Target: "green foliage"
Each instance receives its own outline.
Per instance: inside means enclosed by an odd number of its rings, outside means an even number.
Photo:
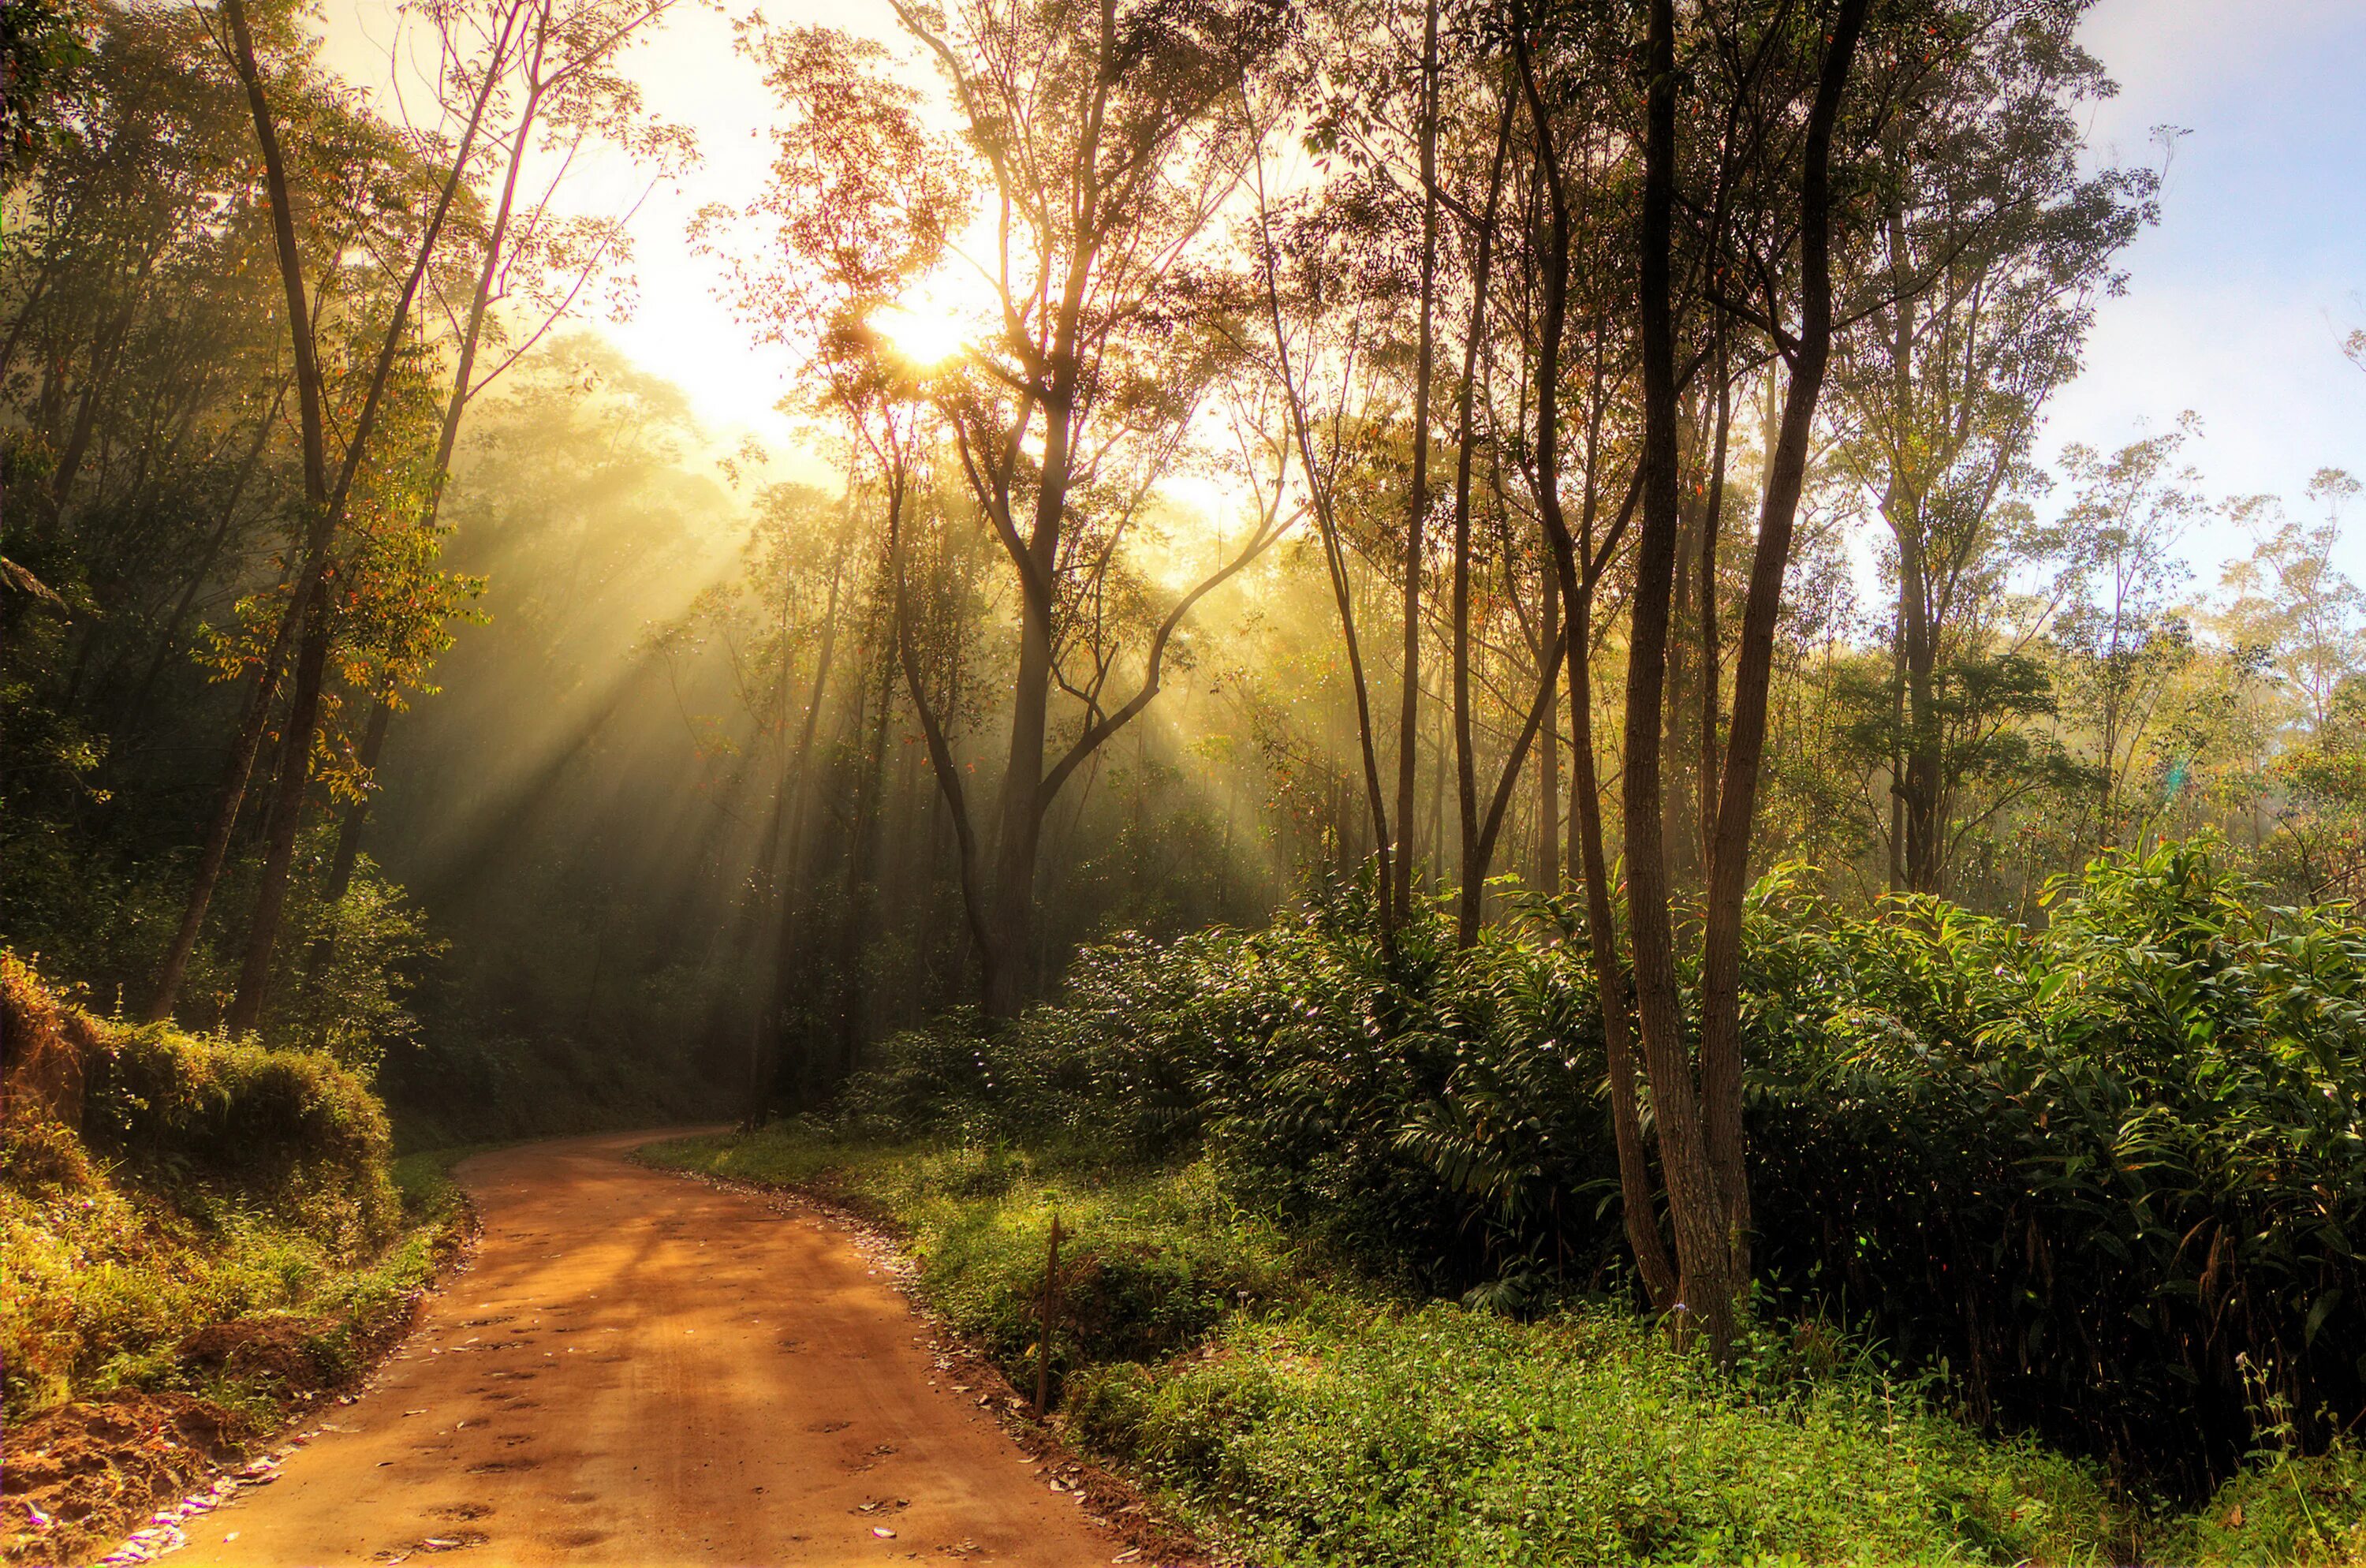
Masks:
[[[2180,1521],[2158,1556],[2163,1561],[2215,1568],[2270,1562],[2350,1568],[2366,1562],[2366,1453],[2352,1438],[2343,1436],[2321,1454],[2306,1457],[2280,1450],[2262,1456],[2259,1463],[2227,1481],[2203,1507]]]
[[[74,90],[73,73],[90,55],[85,35],[89,25],[84,6],[73,0],[15,0],[0,16],[0,189],[12,188],[55,137],[59,108]]]
[[[1253,1194],[1374,1269],[1461,1284],[1525,1263],[1552,1228],[1583,1224],[1612,1170],[1599,1126],[1601,1057],[1594,994],[1558,908],[1543,905],[1524,927],[1487,929],[1476,948],[1456,951],[1447,912],[1425,904],[1398,933],[1399,964],[1386,968],[1362,895],[1349,888],[1304,915],[1256,933],[1208,931],[1162,944],[1131,935],[1079,956],[1061,1001],[990,1037],[970,1027],[907,1034],[887,1043],[878,1066],[850,1082],[838,1113],[846,1124],[879,1137],[959,1127],[974,1136],[1057,1134],[1133,1161],[1159,1159],[1200,1141]],[[1576,1230],[1560,1230],[1554,1267],[1590,1274],[1606,1257],[1598,1240],[1572,1254]]]
[[[375,864],[364,856],[343,897],[330,901],[323,888],[310,881],[299,884],[288,918],[288,935],[277,948],[277,971],[265,1024],[267,1040],[322,1053],[364,1073],[374,1074],[388,1053],[416,1049],[419,1026],[408,1005],[408,996],[424,967],[447,945],[429,936],[424,919],[399,888],[378,875]],[[313,871],[328,863],[334,834],[325,827],[311,836]]]
[[[411,1223],[457,1221],[467,1210],[467,1200],[462,1190],[449,1174],[460,1160],[501,1145],[494,1144],[473,1144],[441,1147],[409,1153],[393,1159],[389,1174],[400,1200],[405,1218]]]
[[[2011,1426],[2035,1426],[2190,1485],[2228,1465],[2252,1438],[2244,1358],[2297,1410],[2349,1420],[2366,1407],[2361,1275],[2349,1238],[2366,1219],[2366,1150],[2358,1118],[2366,1079],[2366,930],[2344,908],[2272,911],[2199,846],[2107,856],[2052,890],[2053,920],[2036,934],[1927,900],[1819,929],[1798,908],[1762,913],[1752,942],[1753,1179],[1762,1255],[1774,1279],[1872,1327],[1908,1359],[1949,1367],[1974,1414]]]
[[[1859,1370],[1762,1389],[1729,1380],[1623,1313],[1587,1307],[1526,1325],[1450,1305],[1357,1309],[1334,1302],[1316,1314],[1234,1319],[1202,1355],[1155,1371],[1115,1368],[1076,1392],[1077,1424],[1194,1503],[1193,1512],[1254,1561],[1278,1562],[1600,1563],[1767,1561],[1898,1562],[2052,1560],[2099,1551],[2110,1510],[2091,1472],[2026,1444],[1989,1446],[1904,1389]]]
[[[652,1163],[753,1180],[826,1187],[855,1204],[888,1219],[907,1237],[921,1289],[965,1337],[981,1347],[1019,1386],[1032,1389],[1051,1223],[1057,1213],[1065,1235],[1057,1275],[1061,1309],[1052,1348],[1055,1384],[1076,1368],[1115,1360],[1158,1359],[1194,1344],[1229,1312],[1303,1299],[1321,1265],[1271,1223],[1236,1205],[1204,1162],[1170,1170],[1112,1172],[1093,1160],[995,1145],[944,1147],[839,1143],[787,1128],[748,1138],[681,1140],[641,1152]]]
[[[362,1080],[323,1055],[187,1035],[166,1025],[109,1027],[102,1036],[102,1049],[89,1058],[83,1134],[96,1154],[119,1161],[140,1179],[175,1188],[226,1212],[249,1209],[302,1227],[333,1249],[352,1253],[383,1243],[397,1221],[397,1197],[385,1171],[391,1141],[383,1110]]]
[[[2107,855],[2049,891],[2050,922],[2039,931],[1921,898],[1847,918],[1806,900],[1786,875],[1761,887],[1747,931],[1744,1008],[1757,1255],[1778,1311],[1840,1322],[1876,1337],[1901,1364],[1942,1373],[1966,1415],[2003,1430],[2037,1430],[2191,1494],[2228,1472],[2254,1438],[2240,1358],[2263,1370],[2315,1440],[2366,1410],[2366,1285],[2348,1239],[2365,1226],[2366,927],[2344,907],[2269,910],[2207,844]],[[1065,999],[997,1034],[964,1027],[903,1037],[849,1087],[839,1115],[869,1136],[1059,1139],[1135,1167],[1201,1147],[1233,1190],[1382,1276],[1516,1310],[1626,1277],[1592,978],[1560,910],[1546,903],[1459,953],[1427,912],[1400,935],[1400,963],[1384,965],[1365,909],[1350,896],[1265,931],[1117,942],[1079,963]]]
[[[187,1386],[199,1375],[179,1363],[178,1348],[190,1333],[211,1325],[285,1314],[325,1325],[310,1352],[326,1372],[355,1363],[355,1336],[391,1321],[433,1273],[433,1235],[456,1222],[450,1209],[418,1212],[420,1228],[396,1239],[402,1217],[388,1168],[389,1136],[384,1112],[359,1077],[323,1055],[188,1035],[166,1026],[126,1027],[65,1010],[13,958],[1,975],[13,1051],[72,1052],[83,1073],[77,1131],[31,1105],[14,1107],[0,1145],[0,1266],[10,1284],[0,1303],[0,1356],[6,1367],[6,1411],[13,1419],[61,1400],[124,1386]]]
[[[1123,1171],[1087,1151],[845,1143],[806,1126],[750,1137],[682,1140],[642,1151],[651,1163],[819,1189],[887,1218],[906,1235],[921,1292],[1023,1389],[1031,1387],[1049,1222],[1055,1210],[1065,1232],[1053,1363],[1069,1434],[1140,1469],[1189,1520],[1252,1561],[1292,1563],[1738,1562],[1791,1551],[1804,1561],[2050,1561],[2103,1549],[2112,1511],[2089,1469],[2024,1444],[1989,1445],[1865,1364],[1773,1345],[1739,1381],[1677,1351],[1628,1314],[1594,1305],[1526,1323],[1448,1304],[1407,1305],[1234,1201],[1212,1162]]]

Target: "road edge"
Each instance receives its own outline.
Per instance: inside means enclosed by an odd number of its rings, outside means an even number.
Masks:
[[[470,1268],[483,1227],[473,1200],[456,1182],[454,1209],[432,1222],[429,1247],[433,1268],[426,1282],[409,1294],[408,1307],[355,1336],[360,1353],[358,1371],[328,1400],[290,1402],[280,1406],[281,1421],[241,1442],[231,1456],[201,1471],[197,1486],[155,1489],[139,1505],[118,1504],[101,1540],[115,1540],[104,1552],[85,1551],[71,1559],[72,1568],[115,1568],[154,1561],[187,1544],[184,1526],[252,1487],[272,1483],[286,1459],[320,1435],[332,1411],[352,1405],[372,1390],[393,1355],[416,1331],[428,1303]],[[145,1509],[146,1523],[127,1529],[140,1519]]]
[[[810,1214],[840,1230],[880,1271],[931,1335],[928,1347],[945,1370],[984,1393],[976,1402],[1022,1450],[1043,1463],[1047,1483],[1054,1493],[1081,1496],[1088,1520],[1120,1537],[1129,1549],[1111,1560],[1117,1563],[1157,1563],[1168,1568],[1238,1568],[1239,1560],[1212,1550],[1162,1506],[1144,1485],[1119,1468],[1070,1444],[1054,1419],[1041,1417],[995,1363],[930,1303],[918,1284],[918,1269],[905,1248],[908,1236],[889,1216],[817,1186],[734,1178],[652,1162],[641,1156],[662,1138],[627,1150],[625,1158],[644,1169],[754,1198],[784,1213]]]

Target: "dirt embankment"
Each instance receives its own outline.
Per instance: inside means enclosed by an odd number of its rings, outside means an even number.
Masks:
[[[411,1329],[417,1302],[371,1323],[344,1325],[319,1319],[285,1315],[214,1324],[189,1336],[177,1349],[180,1361],[192,1374],[231,1374],[274,1392],[276,1415],[260,1419],[186,1393],[121,1389],[105,1397],[59,1405],[8,1428],[0,1483],[0,1561],[15,1563],[71,1563],[106,1552],[113,1562],[141,1562],[185,1540],[200,1517],[244,1489],[271,1483],[288,1445],[275,1446],[275,1435],[358,1400],[348,1390]],[[463,1256],[471,1227],[456,1219],[438,1240],[437,1273],[443,1275]],[[333,1337],[340,1352],[323,1351]]]

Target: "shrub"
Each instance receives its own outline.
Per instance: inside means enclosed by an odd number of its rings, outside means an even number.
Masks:
[[[400,1207],[388,1172],[389,1134],[383,1111],[360,1077],[326,1057],[97,1020],[61,1003],[27,964],[0,954],[0,1022],[10,1041],[10,1113],[0,1137],[0,1261],[10,1285],[0,1300],[0,1357],[5,1357],[8,1412],[13,1418],[72,1394],[176,1379],[175,1348],[192,1329],[347,1294],[355,1313],[373,1304],[372,1269],[356,1269],[395,1233]],[[26,1094],[20,1066],[31,1043],[71,1050],[81,1092],[70,1100]],[[57,1118],[71,1109],[80,1130]]]
[[[2198,847],[2167,847],[2146,857],[2111,854],[2053,891],[2053,920],[2039,933],[1918,899],[1878,919],[1822,926],[1768,908],[1755,935],[1753,1188],[1762,1252],[1772,1278],[1869,1326],[1904,1357],[1949,1369],[1974,1415],[2010,1427],[2035,1427],[2192,1488],[2228,1469],[2253,1437],[2244,1367],[2259,1369],[2293,1410],[2346,1423],[2366,1411],[2366,1278],[2348,1239],[2366,1222],[2366,1151],[2358,1119],[2366,1082],[2366,931],[2346,908],[2271,911]]]
[[[1944,1372],[1967,1414],[1998,1428],[2040,1430],[2192,1493],[2228,1472],[2253,1436],[2241,1365],[2260,1369],[2317,1442],[2366,1410],[2366,1281],[2349,1238],[2366,1232],[2366,927],[2348,907],[2274,910],[2198,845],[2107,855],[2049,891],[2050,922],[2036,931],[1929,899],[1896,900],[1865,918],[1836,918],[1773,876],[1752,898],[1743,993],[1756,1247],[1762,1279],[1783,1314],[1839,1321],[1880,1339],[1903,1364]],[[1234,1191],[1387,1276],[1519,1307],[1573,1287],[1617,1287],[1625,1269],[1592,976],[1562,908],[1545,902],[1459,953],[1438,911],[1422,911],[1385,963],[1360,897],[1351,893],[1263,931],[1115,942],[1082,962],[1063,1001],[994,1034],[972,1027],[908,1036],[848,1090],[845,1116],[866,1130],[1056,1142],[1137,1166],[1200,1146]]]
[[[2197,1568],[2237,1568],[2262,1562],[2345,1568],[2366,1562],[2366,1450],[2345,1435],[2318,1455],[2306,1457],[2282,1452],[2262,1454],[2260,1462],[2230,1479],[2201,1507],[2179,1524],[2156,1556],[2161,1561],[2191,1564]]]

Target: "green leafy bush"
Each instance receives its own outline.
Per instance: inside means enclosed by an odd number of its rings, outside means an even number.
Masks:
[[[2321,1441],[2366,1410],[2366,1278],[2349,1240],[2366,1223],[2366,1145],[2359,1123],[2366,1075],[2366,932],[2348,908],[2269,909],[2199,847],[2167,847],[2146,857],[2108,855],[2053,894],[2053,919],[2038,933],[1921,899],[1874,919],[1820,925],[1794,908],[1764,907],[1752,942],[1753,1190],[1762,1254],[1772,1278],[1865,1325],[1911,1360],[1948,1366],[1974,1415],[2011,1427],[2035,1427],[2191,1487],[2227,1471],[2254,1438],[2245,1368],[2256,1369]]]
[[[400,1203],[388,1173],[389,1135],[384,1112],[359,1077],[327,1057],[98,1021],[62,1004],[26,964],[0,954],[0,1022],[10,1036],[10,1111],[0,1146],[0,1354],[6,1367],[6,1409],[12,1419],[72,1395],[187,1382],[176,1350],[193,1330],[243,1318],[289,1313],[352,1325],[377,1323],[424,1283],[433,1264],[423,1234],[387,1251],[401,1223]]]
[[[1780,874],[1757,890],[1747,931],[1743,999],[1759,1274],[1782,1315],[1835,1320],[1882,1341],[1902,1364],[1942,1371],[1968,1415],[1997,1428],[2044,1432],[2194,1495],[2230,1471],[2254,1438],[2241,1364],[2260,1369],[2315,1443],[2366,1412],[2366,1280],[2349,1238],[2366,1233],[2366,927],[2348,907],[2276,910],[2196,845],[2107,855],[2050,893],[2050,921],[2036,931],[1922,898],[1842,919],[1798,897]],[[1064,1000],[994,1034],[972,1026],[904,1037],[846,1095],[844,1122],[873,1135],[1053,1140],[1136,1167],[1202,1148],[1233,1190],[1385,1277],[1520,1307],[1573,1288],[1617,1288],[1625,1269],[1593,980],[1565,910],[1549,902],[1458,953],[1437,911],[1420,911],[1385,963],[1364,899],[1353,890],[1268,931],[1117,942],[1080,963]]]
[[[2227,1481],[2204,1506],[2179,1523],[2156,1557],[2160,1561],[2209,1568],[2241,1568],[2268,1562],[2320,1568],[2352,1568],[2366,1563],[2366,1450],[2345,1435],[2320,1454],[2306,1457],[2282,1452],[2262,1454],[2259,1462]]]
[[[386,1241],[399,1216],[399,1200],[387,1173],[391,1138],[383,1109],[361,1078],[324,1055],[184,1034],[167,1025],[108,1026],[90,1057],[82,1132],[93,1152],[122,1162],[130,1171],[224,1209],[262,1213],[299,1226],[338,1251],[354,1252]]]
[[[650,1162],[826,1190],[896,1224],[916,1264],[918,1290],[1022,1389],[1031,1389],[1048,1227],[1055,1211],[1073,1237],[1063,1253],[1053,1361],[1061,1416],[1072,1438],[1131,1465],[1197,1528],[1249,1561],[1280,1563],[1583,1563],[1772,1561],[1837,1562],[2056,1561],[2123,1551],[2128,1515],[2107,1499],[2091,1468],[2022,1442],[1991,1445],[1861,1359],[1770,1342],[1738,1376],[1675,1350],[1634,1314],[1599,1303],[1526,1322],[1451,1304],[1408,1303],[1235,1202],[1212,1162],[1115,1171],[1082,1151],[848,1143],[805,1125],[743,1137],[682,1140],[642,1151]]]

